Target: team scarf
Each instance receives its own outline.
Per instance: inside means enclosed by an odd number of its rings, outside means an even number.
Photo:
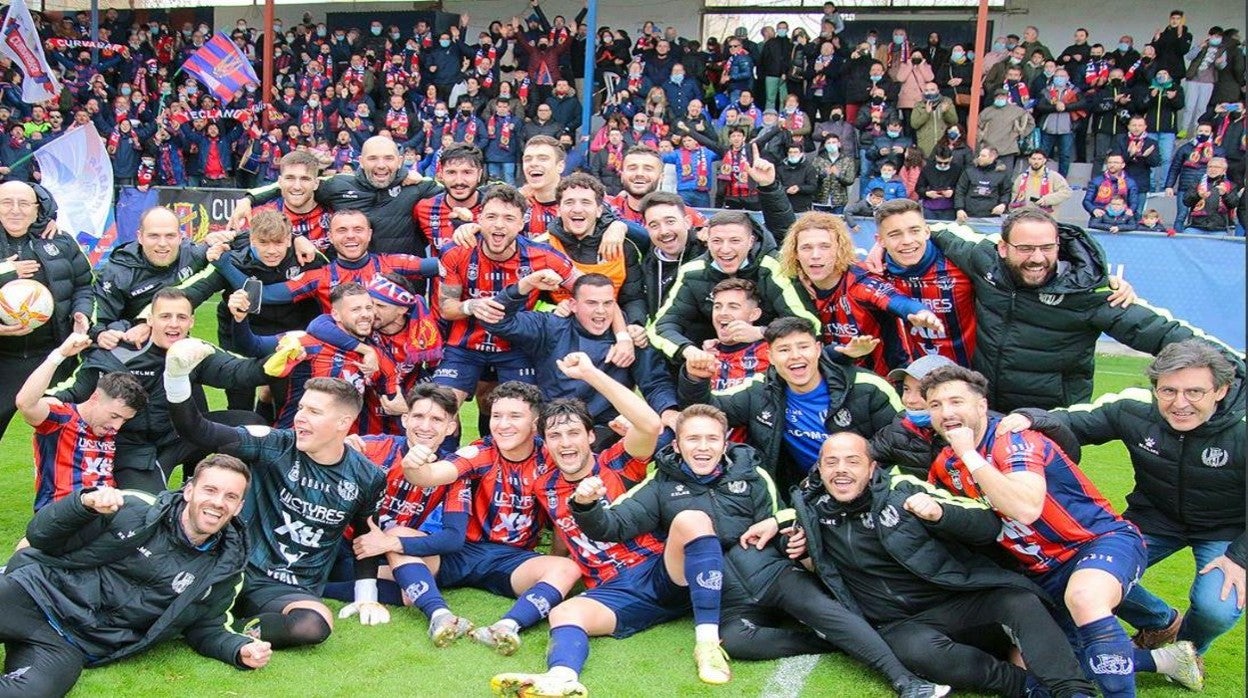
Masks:
[[[145,157],[141,161],[136,174],[136,179],[137,185],[141,187],[146,186],[150,186],[153,182],[155,174],[155,163],[150,159]]]
[[[434,119],[423,120],[422,129],[425,135],[425,142],[427,146],[440,149],[441,137],[449,132],[451,128],[451,120],[448,118],[439,119],[435,117]]]
[[[453,120],[453,131],[458,131],[462,126],[464,129],[464,134],[462,138],[457,138],[458,141],[465,143],[474,143],[478,128],[478,120],[474,116],[470,116],[466,119],[458,116]]]
[[[432,34],[430,31],[423,34],[418,34],[413,38],[416,38],[423,49],[427,49],[431,48],[433,44]]]
[[[519,83],[516,92],[518,98],[522,101],[527,101],[529,96],[531,85],[531,78],[526,75]]]
[[[179,173],[181,156],[176,147],[171,143],[167,141],[158,146],[158,155],[157,162],[162,181],[168,185],[175,185],[179,183]],[[175,162],[174,157],[178,158],[178,162]]]
[[[686,181],[696,175],[696,188],[700,191],[706,190],[708,185],[709,163],[703,148],[698,147],[693,150],[684,148],[680,149],[681,172],[679,177]]]
[[[1224,141],[1226,133],[1232,122],[1231,114],[1225,114],[1222,118],[1220,125],[1218,127],[1213,139],[1213,143],[1220,147],[1225,147]],[[1248,128],[1241,128],[1241,138],[1239,148],[1241,152],[1248,149]]]
[[[306,105],[300,112],[299,124],[301,126],[306,124],[311,126],[314,132],[319,133],[324,132],[325,128],[325,115],[324,110],[319,100],[316,106]]]
[[[497,65],[497,47],[491,45],[488,51],[478,47],[474,57],[473,64],[474,68],[479,68],[482,59],[487,58],[491,61],[491,65]]]
[[[356,67],[349,65],[344,69],[343,78],[343,82],[352,81],[358,82],[362,86],[364,82],[365,75],[367,70],[367,66]]]
[[[1207,216],[1209,212],[1204,209],[1209,195],[1215,191],[1219,196],[1217,212],[1221,215],[1225,215],[1229,212],[1224,198],[1233,190],[1232,184],[1223,176],[1222,181],[1211,185],[1208,176],[1204,175],[1198,184],[1196,191],[1200,197],[1191,210],[1191,215],[1195,217]]]
[[[386,87],[392,87],[396,84],[406,84],[410,78],[410,74],[401,66],[397,66],[392,63],[387,63],[383,74]]]
[[[1214,145],[1212,139],[1202,143],[1195,143],[1192,151],[1183,164],[1184,167],[1193,168],[1203,168],[1207,166],[1208,161],[1212,158]]]
[[[494,84],[494,74],[492,69],[482,73],[479,67],[475,69],[475,76],[478,80],[481,89],[486,90],[492,89]]]
[[[833,57],[821,55],[815,59],[814,68],[814,74],[811,85],[812,90],[819,94],[827,87],[828,81],[827,77],[823,72],[831,61]]]
[[[1010,209],[1019,208],[1028,205],[1029,201],[1027,194],[1027,184],[1032,171],[1029,169],[1017,176],[1014,188],[1015,192],[1014,198],[1010,204]],[[1041,169],[1041,178],[1039,186],[1039,198],[1046,196],[1051,192],[1051,186],[1048,168],[1046,167]]]
[[[345,145],[339,144],[332,149],[332,167],[337,170],[341,170],[344,167],[355,162],[358,154],[353,145],[349,144]]]
[[[1010,96],[1016,105],[1025,108],[1030,99],[1029,89],[1024,81],[1020,80],[1011,85],[1006,85],[1010,92]]]
[[[890,68],[895,65],[895,60],[898,64],[903,60],[908,60],[912,53],[911,44],[908,36],[905,41],[901,44],[900,52],[895,55],[896,48],[896,44],[891,42],[887,45],[887,49],[885,65]]]
[[[740,150],[730,149],[725,154],[725,159],[729,167],[729,171],[728,180],[739,185],[748,185],[748,171],[749,163],[743,148]]]
[[[406,51],[407,57],[407,62],[410,71],[414,74],[420,73],[421,59],[420,53],[417,49],[412,51]]]
[[[310,71],[299,79],[298,84],[299,91],[308,94],[315,92],[321,93],[330,83],[328,77],[322,73],[310,72]]]
[[[1137,71],[1142,66],[1142,58],[1137,60],[1124,72],[1124,81],[1129,83],[1133,78]]]
[[[631,68],[627,80],[627,88],[631,95],[637,95],[642,89],[643,78],[639,69],[635,74]]]
[[[121,142],[122,135],[119,129],[115,129],[108,138],[107,145],[110,153],[115,153]],[[141,142],[137,133],[132,129],[127,137],[136,150],[141,148]]]
[[[489,139],[498,143],[499,147],[506,149],[510,146],[515,124],[514,120],[511,116],[499,118],[496,114],[489,118],[487,125],[487,134]]]
[[[230,119],[241,120],[250,119],[252,114],[262,111],[266,105],[263,103],[258,103],[249,108],[231,109],[224,109],[216,108],[204,110],[194,110],[182,112],[181,115],[187,120],[201,119],[210,120]]]
[[[566,40],[570,37],[570,33],[567,27],[552,27],[548,33],[548,37],[552,48],[558,44]]]
[[[1079,97],[1078,92],[1072,87],[1060,88],[1050,85],[1046,90],[1050,103],[1056,103],[1060,101],[1068,105],[1072,104],[1077,101]],[[1086,116],[1086,112],[1078,110],[1065,112],[1070,115],[1071,121],[1078,121]]]
[[[624,146],[622,142],[618,145],[614,145],[608,141],[604,148],[607,152],[607,161],[606,166],[611,172],[620,173],[622,166]]]
[[[1098,204],[1108,204],[1112,198],[1116,196],[1127,197],[1128,187],[1125,172],[1119,174],[1114,176],[1107,172],[1104,172],[1100,183],[1097,187],[1094,202]]]
[[[791,113],[786,113],[783,119],[785,129],[791,133],[795,133],[805,127],[805,115],[800,109],[796,109]]]
[[[408,132],[410,121],[407,112],[405,108],[395,109],[392,108],[387,111],[384,121],[388,129],[400,135],[405,136]]]
[[[1146,134],[1135,136],[1128,134],[1127,145],[1127,153],[1131,156],[1139,156],[1143,151],[1146,145]]]
[[[1108,59],[1092,59],[1086,64],[1084,79],[1086,84],[1094,84],[1096,80],[1105,81],[1109,79],[1110,65]]]
[[[75,48],[86,49],[97,49],[103,51],[111,51],[128,58],[130,54],[129,46],[107,42],[54,37],[46,40],[45,45],[49,48],[62,51]]]

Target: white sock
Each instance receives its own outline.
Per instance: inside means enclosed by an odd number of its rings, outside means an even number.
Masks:
[[[508,618],[504,618],[496,622],[495,625],[505,627],[514,632],[519,632],[520,628],[518,624],[515,620]]]
[[[575,682],[579,680],[578,673],[573,670],[570,667],[560,666],[549,667],[547,674],[553,678],[571,682]]]
[[[699,643],[704,642],[713,642],[718,643],[720,639],[718,624],[704,623],[695,625],[695,641]]]
[[[437,624],[445,616],[451,615],[449,608],[440,608],[432,613],[430,617],[430,625],[432,626]]]

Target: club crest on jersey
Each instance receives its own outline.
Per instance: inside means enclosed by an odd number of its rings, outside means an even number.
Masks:
[[[521,265],[518,269],[517,274],[517,278],[523,278],[533,273],[532,267],[525,265]]]
[[[756,356],[749,355],[742,358],[741,365],[743,369],[752,372],[756,370],[758,364],[758,360]]]
[[[176,594],[181,594],[193,584],[195,580],[195,576],[189,572],[183,571],[174,576],[171,587]]]
[[[1204,465],[1213,468],[1220,468],[1226,465],[1229,461],[1229,452],[1219,447],[1208,447],[1202,453],[1202,461]]]
[[[48,242],[43,245],[43,248],[48,256],[57,256],[60,254],[59,250],[54,243]]]
[[[1039,301],[1045,305],[1056,306],[1060,304],[1064,299],[1064,294],[1056,294],[1040,293],[1038,296]]]
[[[394,186],[389,189],[389,194],[391,198],[395,198],[400,194],[401,190],[401,186]]]
[[[955,279],[949,276],[941,275],[936,278],[935,283],[936,287],[944,291],[951,291],[955,286]]]
[[[899,522],[899,514],[893,505],[889,504],[882,509],[879,515],[879,521],[881,525],[887,528],[895,527]]]
[[[287,474],[288,479],[293,482],[298,482],[301,475],[301,463],[300,459],[296,458],[293,463]]]
[[[478,279],[479,273],[479,268],[477,264],[473,263],[468,265],[467,270],[467,278],[469,282],[474,282]]]
[[[285,274],[287,280],[292,280],[298,277],[302,274],[302,270],[296,266],[292,266],[286,269]]]
[[[736,480],[728,483],[727,487],[730,493],[735,494],[744,494],[748,488],[748,484],[743,480]]]
[[[189,278],[194,274],[194,270],[189,266],[185,266],[178,269],[177,277],[180,281],[184,281]]]
[[[838,426],[844,428],[848,427],[852,422],[852,417],[848,409],[841,407],[835,414],[832,421]]]
[[[338,482],[337,488],[337,492],[340,497],[347,501],[355,501],[359,495],[359,488],[355,483],[345,480]]]

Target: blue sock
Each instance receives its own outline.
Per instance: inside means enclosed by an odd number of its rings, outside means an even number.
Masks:
[[[556,667],[564,667],[572,670],[579,676],[589,655],[589,638],[585,630],[572,624],[551,628],[547,662],[548,669]]]
[[[723,552],[717,537],[713,535],[706,535],[690,541],[684,546],[685,560],[684,569],[689,588],[695,624],[719,624],[723,572]]]
[[[522,629],[533,626],[549,615],[551,609],[563,600],[564,596],[560,591],[548,583],[540,581],[520,596],[503,618],[513,620]]]
[[[330,582],[326,584],[322,593],[322,597],[332,599],[348,602],[354,601],[354,582]]]
[[[1108,616],[1076,628],[1083,651],[1083,659],[1093,678],[1106,698],[1126,698],[1135,696],[1134,665],[1134,649],[1128,637],[1114,616]]]
[[[413,605],[417,606],[422,613],[431,618],[434,612],[448,607],[440,592],[428,567],[420,563],[409,563],[394,568],[393,573],[398,587],[405,593]]]
[[[1151,650],[1138,648],[1133,649],[1135,671],[1138,673],[1144,672],[1151,673],[1157,673],[1157,668],[1156,663],[1152,655]]]
[[[377,587],[378,601],[383,604],[394,606],[403,606],[404,604],[402,592],[398,584],[390,580],[380,579],[377,582]]]

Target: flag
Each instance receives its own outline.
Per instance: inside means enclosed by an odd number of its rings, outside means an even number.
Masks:
[[[20,69],[23,75],[22,86],[22,101],[28,103],[40,103],[60,96],[61,86],[51,71],[30,12],[24,0],[12,0],[0,31],[3,40],[0,44],[0,53],[12,60]]]
[[[232,100],[235,92],[241,89],[248,82],[259,83],[251,63],[225,33],[217,32],[212,38],[186,60],[181,68],[196,77],[202,83],[224,104]]]
[[[124,187],[118,193],[115,209],[117,231],[116,244],[122,245],[136,238],[139,221],[143,213],[149,209],[159,204],[158,191],[154,188],[149,188],[145,192],[133,187]]]
[[[60,137],[37,150],[34,155],[42,174],[41,184],[55,197],[58,207],[58,227],[75,238],[88,254],[93,266],[115,245],[117,233],[113,212],[113,169],[102,140],[93,123],[89,122],[85,126],[73,127]]]

